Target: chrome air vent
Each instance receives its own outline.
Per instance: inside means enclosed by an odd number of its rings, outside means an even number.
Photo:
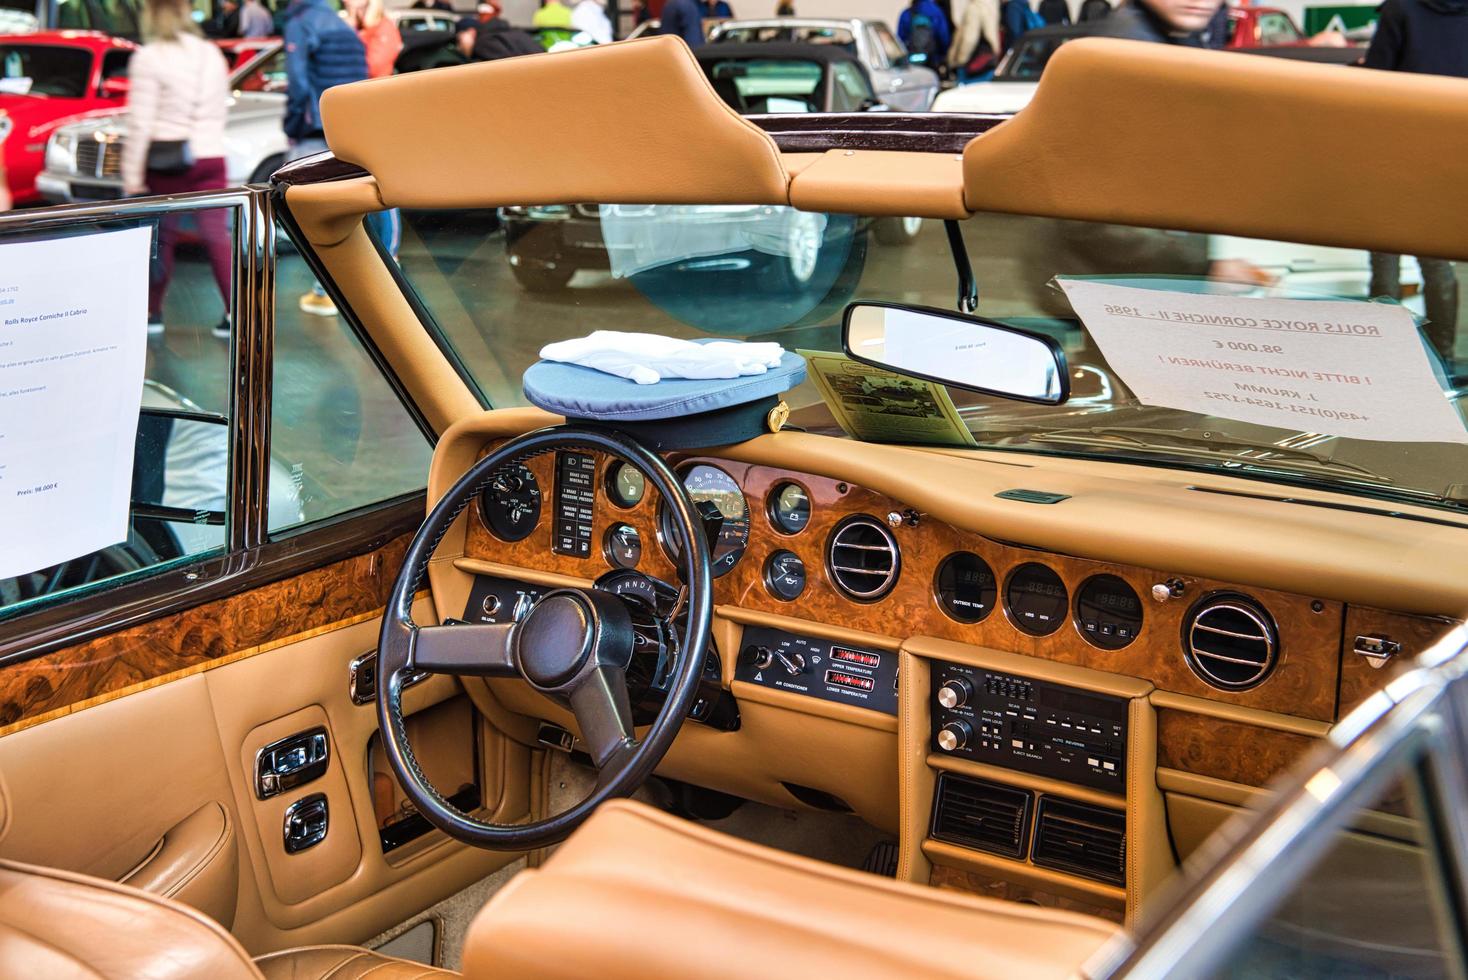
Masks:
[[[1123,884],[1125,872],[1125,813],[1058,797],[1045,796],[1040,800],[1032,857],[1035,864],[1114,884]]]
[[[1023,858],[1028,834],[1032,793],[998,784],[956,776],[950,773],[940,773],[936,789],[930,836],[936,839],[1014,858]]]
[[[1278,635],[1272,619],[1264,608],[1248,597],[1231,593],[1216,593],[1206,597],[1193,607],[1184,622],[1182,638],[1188,664],[1197,675],[1211,686],[1222,690],[1237,691],[1254,687],[1266,679],[1276,664],[1279,651]]]
[[[864,602],[876,601],[886,595],[896,583],[900,570],[900,553],[895,539],[879,521],[867,515],[855,515],[838,524],[828,540],[826,558],[830,577],[839,590],[849,598]]]

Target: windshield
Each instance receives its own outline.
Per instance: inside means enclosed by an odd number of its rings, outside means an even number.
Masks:
[[[93,59],[89,52],[77,48],[38,44],[0,44],[0,92],[72,98],[81,98],[87,94]]]
[[[1006,56],[1002,65],[996,73],[996,79],[1014,81],[1038,81],[1046,65],[1051,57],[1060,46],[1072,38],[1066,37],[1033,37],[1022,39]]]
[[[704,63],[703,67],[715,90],[724,101],[741,113],[822,112],[820,92],[823,69],[818,62],[789,59],[723,59]]]
[[[1053,338],[1066,356],[1072,393],[1064,405],[1031,404],[854,370],[840,354],[842,310],[855,300],[955,309],[958,278],[941,221],[809,213],[773,206],[552,206],[458,213],[406,212],[400,269],[443,337],[494,407],[523,404],[520,377],[544,344],[604,329],[770,341],[810,356],[814,379],[787,396],[795,426],[862,438],[1124,461],[1347,491],[1367,497],[1459,507],[1467,498],[1468,449],[1447,430],[1462,427],[1457,349],[1455,269],[1449,262],[1373,256],[1360,251],[1022,216],[978,214],[960,226],[978,287],[978,314]],[[1368,429],[1351,428],[1338,407],[1296,396],[1315,384],[1350,386],[1349,371],[1335,371],[1327,381],[1297,378],[1313,369],[1303,340],[1188,313],[1196,303],[1287,302],[1278,322],[1325,323],[1321,301],[1346,301],[1362,322],[1383,313],[1367,297],[1404,296],[1389,312],[1406,323],[1409,336],[1348,352],[1368,359],[1374,391],[1354,388],[1362,406],[1382,397],[1403,410]],[[1076,282],[1103,289],[1152,290],[1135,321],[1082,305]],[[1116,339],[1129,322],[1164,332],[1133,341]],[[1179,355],[1173,345],[1204,344],[1211,353]],[[1165,308],[1174,317],[1161,324],[1151,311]]]

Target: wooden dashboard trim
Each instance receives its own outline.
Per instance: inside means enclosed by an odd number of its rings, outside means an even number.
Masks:
[[[1050,893],[1083,901],[1094,901],[1111,908],[1122,909],[1126,907],[1127,895],[1125,889],[1043,868],[1030,863],[972,850],[930,838],[922,841],[921,850],[932,864],[1000,876]]]
[[[1258,710],[1155,689],[1148,698],[1156,709],[1171,709],[1188,714],[1199,715],[1242,724],[1315,738],[1325,738],[1333,726],[1326,722],[1314,721],[1283,713]]]
[[[0,736],[174,680],[251,657],[280,647],[380,616],[410,540],[404,535],[371,552],[44,655],[0,668]]]
[[[1168,708],[1157,710],[1158,766],[1252,787],[1264,787],[1299,762],[1320,741],[1317,737]]]

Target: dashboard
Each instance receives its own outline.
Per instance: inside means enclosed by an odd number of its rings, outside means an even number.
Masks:
[[[1003,528],[974,532],[855,481],[713,455],[673,454],[668,460],[690,493],[712,546],[716,644],[707,652],[697,708],[660,772],[766,803],[855,811],[870,823],[900,833],[901,877],[1113,915],[1138,915],[1142,898],[1225,816],[1299,759],[1347,710],[1385,683],[1383,649],[1407,659],[1448,629],[1451,619],[1403,613],[1169,569],[1098,560],[1010,541]],[[677,612],[677,550],[657,496],[639,471],[592,452],[534,457],[495,475],[464,527],[462,552],[449,561],[472,584],[434,592],[455,618],[506,617],[547,586],[598,584]],[[505,707],[549,725],[571,722],[515,681],[486,681]],[[1037,514],[1064,514],[1071,497],[1018,487],[993,494]],[[655,707],[660,667],[649,667],[639,698],[644,711]]]

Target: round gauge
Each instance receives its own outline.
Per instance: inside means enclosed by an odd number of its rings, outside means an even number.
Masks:
[[[1078,590],[1075,609],[1076,624],[1083,637],[1096,646],[1111,650],[1120,649],[1130,644],[1140,631],[1144,614],[1142,602],[1131,586],[1119,577],[1111,575],[1096,575],[1086,580]]]
[[[1009,615],[1015,626],[1026,633],[1038,636],[1048,635],[1060,627],[1067,617],[1068,592],[1058,574],[1045,565],[1031,562],[1021,565],[1010,574],[1005,591],[1005,599]]]
[[[970,552],[958,552],[946,557],[939,567],[936,579],[935,588],[940,605],[949,616],[961,623],[978,623],[988,616],[997,601],[998,585],[994,572],[982,558]]]
[[[480,496],[480,509],[483,520],[493,534],[504,541],[513,542],[525,539],[537,526],[541,512],[541,492],[535,477],[525,464],[513,464],[497,470],[489,486]]]
[[[614,461],[607,471],[606,480],[606,491],[611,501],[617,506],[625,509],[635,507],[643,498],[646,487],[645,477],[641,471],[629,463],[621,461]]]
[[[697,464],[683,474],[683,483],[698,510],[705,513],[705,521],[719,521],[719,528],[711,557],[713,576],[718,577],[729,571],[742,556],[748,543],[750,523],[747,505],[740,487],[728,473],[712,465]],[[668,511],[665,507],[660,514],[660,534],[670,558],[678,562],[677,537]]]
[[[765,564],[764,577],[767,588],[776,597],[786,601],[793,601],[801,595],[806,585],[806,571],[802,560],[795,554],[787,550],[780,550],[773,553]]]
[[[777,486],[771,498],[770,509],[771,520],[778,530],[791,535],[798,533],[808,525],[811,514],[811,505],[809,497],[804,488],[792,482],[786,482]]]
[[[617,523],[608,528],[604,541],[604,553],[609,563],[615,567],[626,569],[634,568],[640,561],[642,549],[640,535],[636,528],[624,523]]]

